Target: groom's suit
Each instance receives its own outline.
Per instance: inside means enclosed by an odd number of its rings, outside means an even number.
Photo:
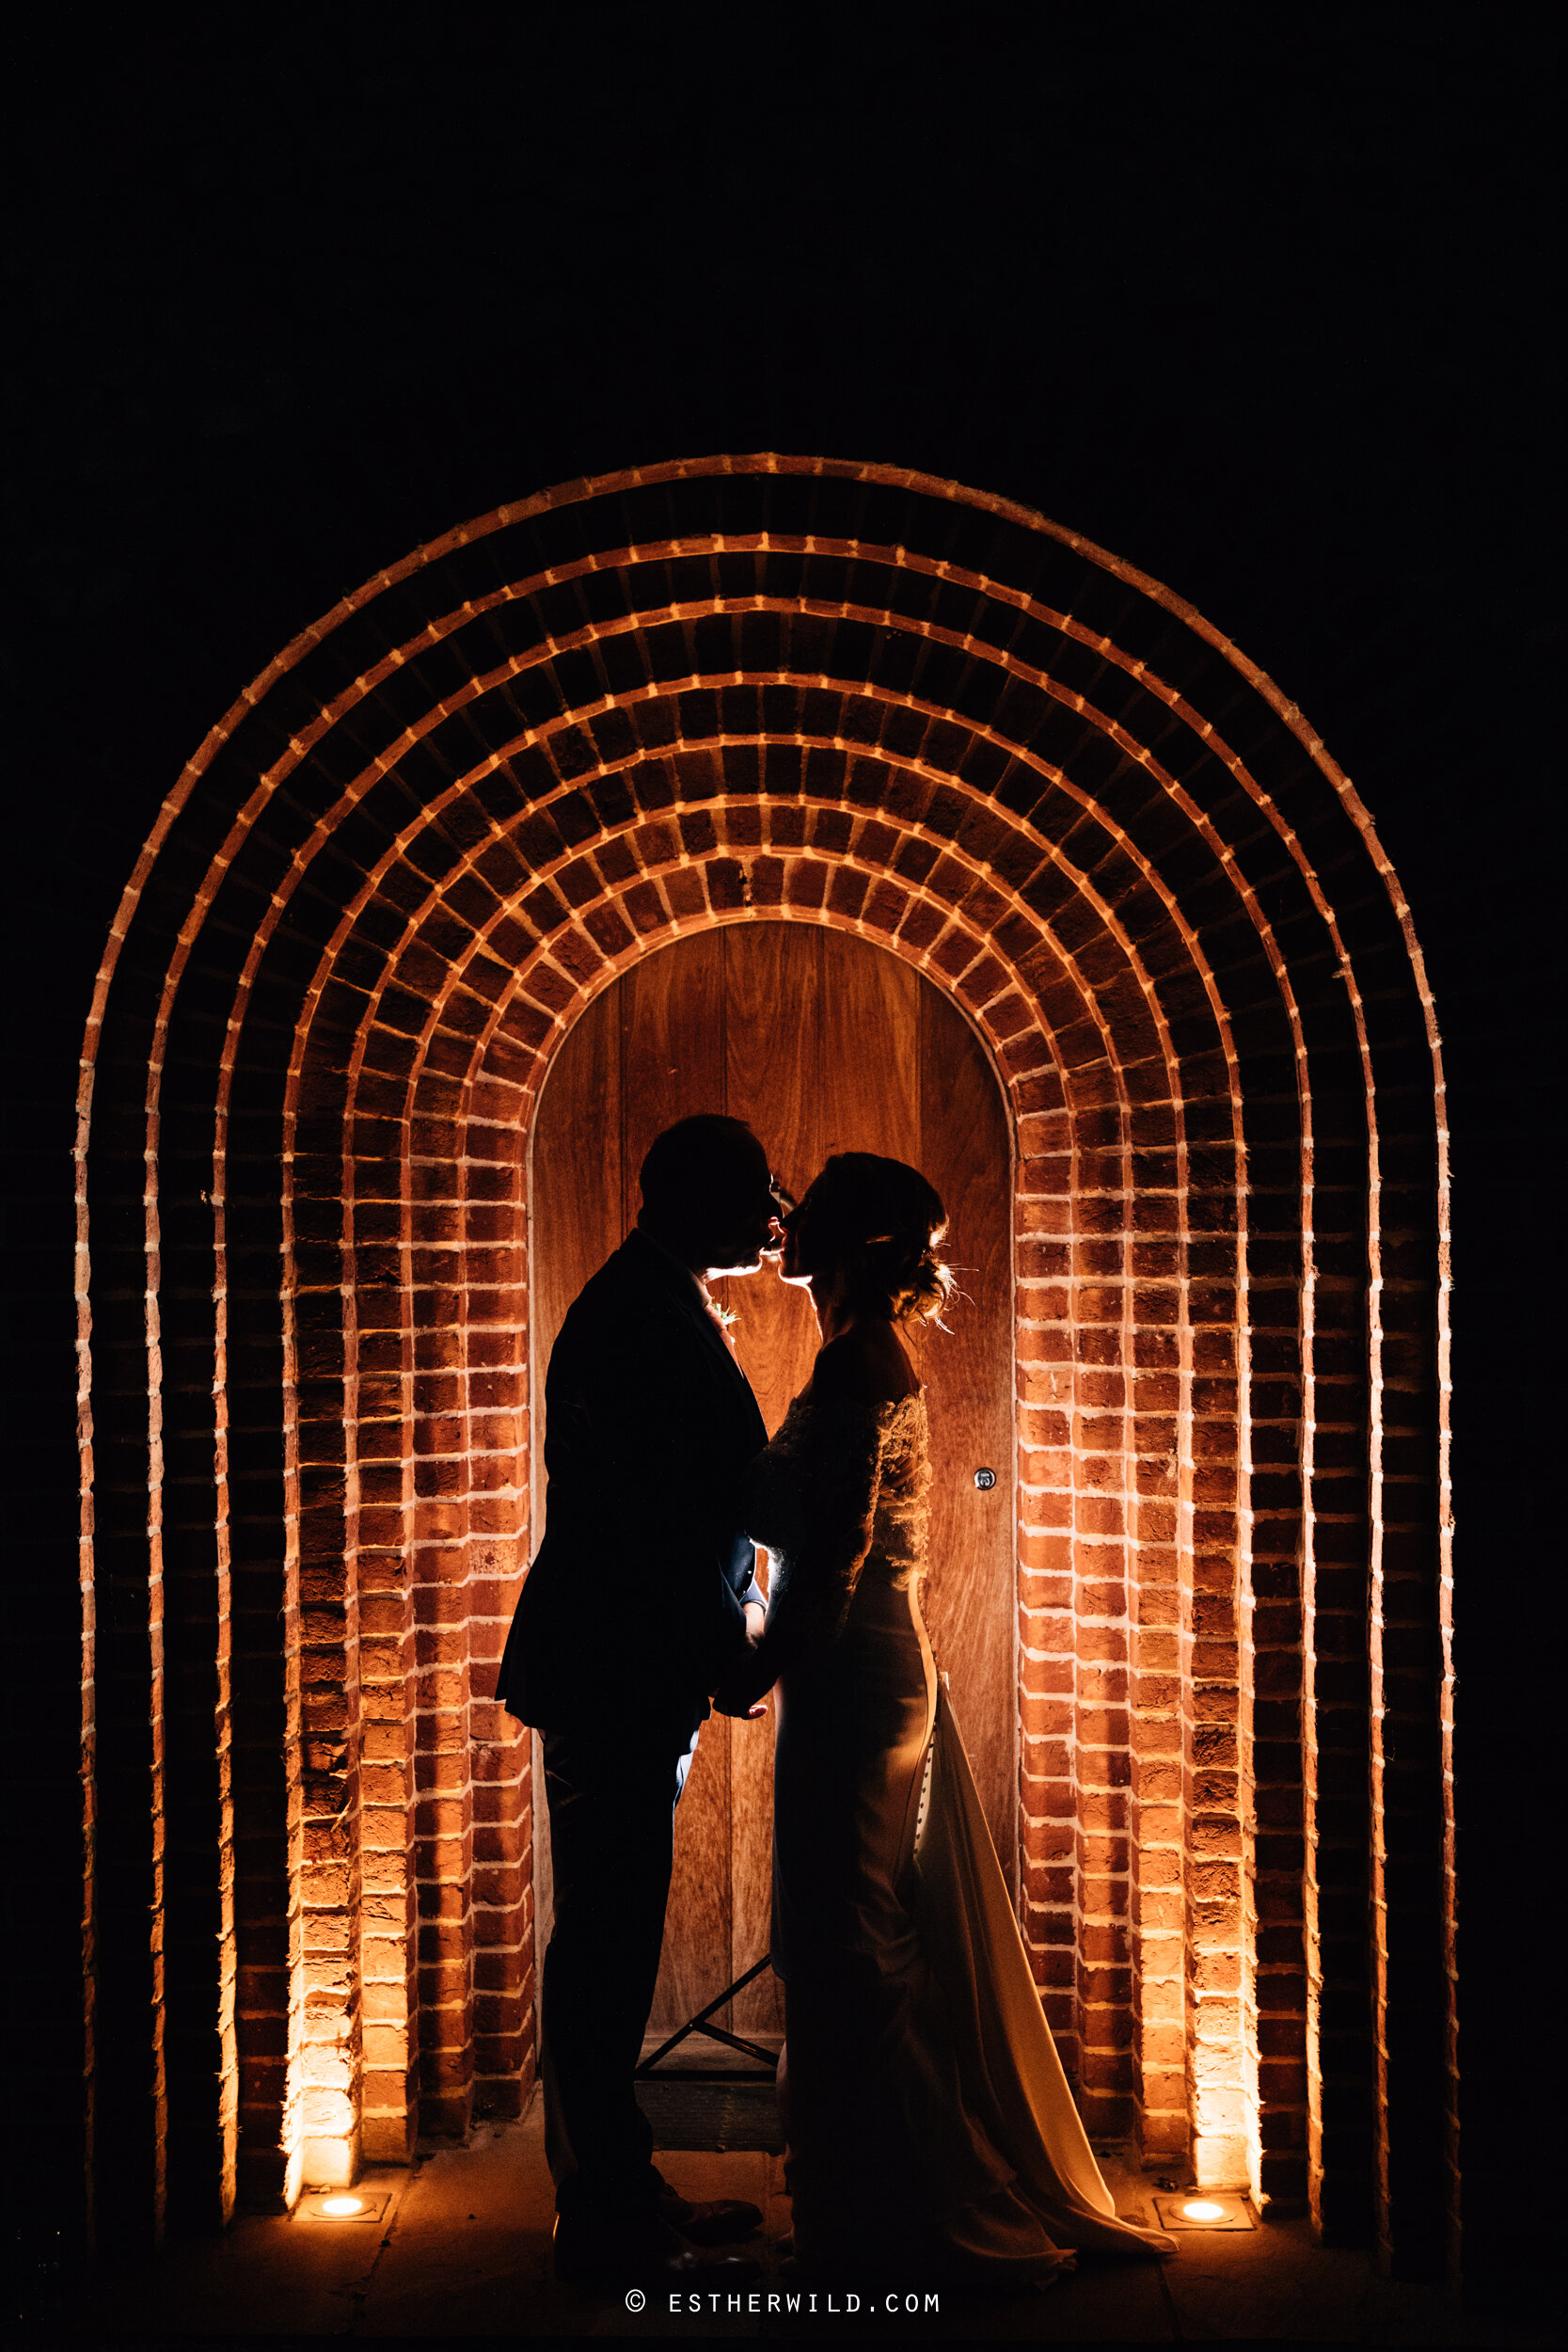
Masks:
[[[707,1695],[743,1649],[745,1599],[763,1600],[736,1500],[740,1474],[768,1439],[755,1397],[688,1271],[639,1229],[588,1282],[567,1314],[550,1358],[546,1384],[546,1533],[527,1581],[503,1656],[497,1693],[516,1717],[545,1730],[617,1720],[681,1726],[682,1745],[707,1711]]]
[[[543,1971],[542,2053],[548,2152],[562,2210],[583,2196],[610,2208],[652,2194],[651,2132],[636,2102],[632,2080],[655,1990],[671,1872],[673,1817],[712,1689],[745,1654],[744,1603],[764,1601],[738,1509],[739,1476],[768,1438],[756,1400],[687,1269],[641,1231],[635,1231],[578,1295],[552,1350],[546,1382],[546,1534],[526,1581],[503,1655],[497,1693],[512,1713],[543,1731],[556,1919]]]

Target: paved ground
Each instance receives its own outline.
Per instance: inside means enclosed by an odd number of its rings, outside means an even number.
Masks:
[[[985,2303],[943,2294],[937,2309],[886,2311],[906,2282],[867,2277],[854,2311],[845,2292],[791,2307],[771,2258],[753,2309],[672,2312],[655,2297],[641,2312],[555,2284],[549,2264],[550,2193],[537,2101],[529,2120],[476,2135],[471,2145],[425,2157],[409,2172],[371,2172],[359,2187],[390,2199],[380,2224],[246,2217],[222,2240],[179,2248],[141,2272],[70,2299],[31,2331],[34,2339],[117,2344],[339,2337],[354,2340],[747,2336],[832,2343],[1031,2340],[1068,2345],[1241,2340],[1327,2344],[1534,2345],[1554,2340],[1545,2328],[1457,2311],[1437,2290],[1379,2280],[1362,2254],[1315,2249],[1303,2223],[1279,2222],[1243,2233],[1188,2233],[1168,2264],[1087,2266],[1046,2293]],[[780,2159],[758,2153],[668,2153],[659,2163],[688,2196],[744,2195],[764,2207],[768,2249],[789,2227]],[[1148,2183],[1114,2162],[1105,2170],[1123,2214],[1152,2221]]]

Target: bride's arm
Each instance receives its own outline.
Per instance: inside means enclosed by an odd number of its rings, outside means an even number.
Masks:
[[[759,1482],[788,1481],[796,1539],[774,1563],[768,1609],[762,1638],[739,1672],[745,1687],[760,1693],[803,1653],[834,1643],[846,1621],[861,1570],[871,1549],[880,1473],[882,1418],[879,1404],[849,1385],[820,1376],[829,1368],[820,1358],[810,1401],[753,1468]]]

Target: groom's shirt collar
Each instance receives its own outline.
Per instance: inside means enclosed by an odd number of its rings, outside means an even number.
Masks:
[[[664,1277],[679,1287],[683,1302],[698,1311],[723,1345],[727,1357],[734,1360],[733,1347],[708,1291],[698,1276],[660,1240],[639,1223],[627,1237],[630,1242],[654,1254]]]
[[[667,1277],[673,1277],[691,1302],[707,1310],[708,1301],[705,1290],[693,1271],[672,1250],[644,1227],[636,1225],[627,1239],[640,1248],[654,1252]]]

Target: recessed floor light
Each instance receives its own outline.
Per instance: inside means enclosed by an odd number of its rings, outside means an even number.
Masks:
[[[343,2224],[380,2223],[387,2212],[391,2199],[388,2191],[359,2188],[351,2190],[320,2190],[309,2192],[301,2197],[295,2208],[295,2217],[300,2220]]]
[[[1258,2225],[1245,2198],[1239,2193],[1203,2190],[1193,2190],[1173,2195],[1159,2195],[1153,2199],[1161,2225],[1168,2231],[1191,2232],[1196,2231],[1225,2232],[1250,2231]]]

